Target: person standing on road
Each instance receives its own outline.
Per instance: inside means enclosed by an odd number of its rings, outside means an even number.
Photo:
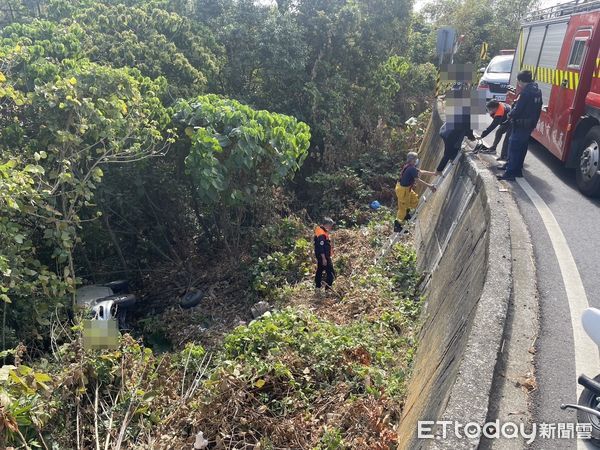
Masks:
[[[420,175],[435,175],[435,173],[418,169],[419,160],[417,152],[409,152],[407,156],[407,162],[402,168],[400,176],[396,184],[395,191],[397,198],[398,205],[397,214],[394,224],[394,232],[398,232],[402,231],[404,221],[410,219],[410,210],[417,207],[419,200],[419,196],[413,189],[416,183],[419,182],[435,191],[435,186],[420,179]]]
[[[493,144],[486,150],[484,150],[480,153],[492,154],[496,154],[497,146],[504,134],[505,136],[500,155],[497,160],[507,161],[507,154],[508,142],[510,138],[511,130],[508,115],[512,108],[507,104],[503,102],[499,102],[495,100],[491,100],[486,104],[486,108],[489,114],[493,119],[491,123],[481,134],[482,139],[491,133],[494,129],[498,128],[495,134]]]
[[[521,92],[508,116],[512,126],[512,133],[509,140],[508,151],[508,161],[505,167],[498,167],[506,170],[505,174],[497,177],[500,180],[514,181],[516,177],[522,177],[522,170],[527,151],[530,136],[536,126],[539,119],[543,103],[542,98],[542,94],[537,84],[533,80],[531,71],[525,70],[517,74],[517,79]]]
[[[322,284],[323,271],[326,273],[326,284],[325,289],[331,289],[335,275],[332,259],[333,251],[333,247],[330,234],[335,224],[332,218],[325,217],[320,225],[316,226],[314,232],[314,249],[317,262],[317,267],[315,277],[315,285],[316,293],[320,295]]]

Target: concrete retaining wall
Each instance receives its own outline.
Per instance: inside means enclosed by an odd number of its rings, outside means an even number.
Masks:
[[[423,315],[424,321],[399,433],[400,441],[399,449],[444,448],[476,448],[479,439],[417,439],[418,420],[454,420],[484,424],[488,414],[489,397],[496,363],[500,349],[511,287],[511,263],[508,218],[493,175],[463,155],[420,214],[416,226],[415,237],[420,270],[431,273],[426,288],[427,303]],[[424,168],[432,170],[441,158],[443,147],[438,131],[442,121],[438,112],[434,110],[420,153]]]

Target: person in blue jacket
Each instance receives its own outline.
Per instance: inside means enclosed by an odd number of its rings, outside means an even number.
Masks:
[[[509,114],[509,119],[512,126],[512,133],[509,140],[508,149],[508,162],[506,165],[504,175],[497,177],[502,180],[514,181],[516,177],[523,177],[522,170],[528,147],[529,138],[536,126],[540,116],[543,103],[541,91],[538,86],[533,80],[532,74],[530,70],[525,70],[518,73],[517,79],[521,92]]]

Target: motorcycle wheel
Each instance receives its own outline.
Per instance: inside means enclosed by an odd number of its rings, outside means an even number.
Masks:
[[[592,427],[591,434],[591,438],[590,442],[597,447],[600,447],[600,418],[599,418],[584,411],[577,411],[577,417],[578,423],[590,423]],[[600,409],[600,395],[586,388],[585,387],[579,398],[578,403],[579,405],[594,409]],[[597,375],[593,380],[600,382],[600,375]]]

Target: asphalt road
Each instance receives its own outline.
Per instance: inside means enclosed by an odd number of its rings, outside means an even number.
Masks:
[[[531,234],[537,271],[537,284],[540,307],[540,328],[536,346],[535,366],[538,389],[533,393],[531,409],[534,421],[538,426],[542,423],[556,424],[576,421],[574,411],[562,411],[559,407],[561,403],[577,403],[577,393],[573,326],[567,295],[558,260],[547,229],[537,207],[519,184],[512,181],[512,188],[520,210]],[[589,305],[600,308],[600,201],[586,197],[577,190],[574,170],[565,169],[559,161],[540,145],[532,140],[525,163],[524,178],[547,205],[562,231],[579,272]],[[577,449],[576,439],[537,439],[531,448],[538,449]],[[494,133],[485,140],[489,146]],[[592,377],[598,373],[589,373]]]

